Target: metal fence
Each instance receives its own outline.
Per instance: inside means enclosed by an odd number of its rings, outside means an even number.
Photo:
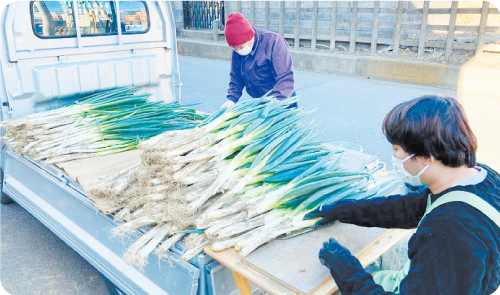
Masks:
[[[497,52],[500,48],[500,44],[490,44],[485,47],[485,35],[500,36],[500,21],[487,22],[493,16],[497,21],[499,10],[484,0],[480,8],[459,7],[459,1],[440,2],[447,3],[448,7],[434,8],[430,1],[420,1],[421,7],[412,6],[414,2],[402,1],[393,1],[389,2],[381,1],[310,1],[240,1],[226,3],[226,17],[231,12],[242,12],[254,26],[274,30],[289,40],[297,50],[300,46],[310,47],[312,51],[317,49],[319,41],[331,51],[334,51],[336,42],[348,43],[348,51],[352,52],[356,51],[356,44],[362,43],[369,44],[371,53],[375,53],[378,45],[390,45],[396,54],[402,45],[415,48],[420,56],[424,55],[424,50],[429,47],[443,49],[445,53],[445,58],[449,58],[453,49],[465,49],[469,50],[488,49]],[[469,16],[475,16],[477,22],[463,25],[456,21]],[[437,19],[441,22],[431,21]]]
[[[212,23],[215,19],[224,20],[224,1],[183,1],[184,23],[184,28],[188,29],[189,28],[193,29],[212,28]]]

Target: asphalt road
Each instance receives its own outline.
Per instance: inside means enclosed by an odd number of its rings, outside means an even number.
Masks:
[[[3,291],[13,295],[42,294],[60,295],[73,294],[116,294],[106,279],[93,267],[42,224],[16,203],[0,206],[0,277],[4,290],[0,289],[0,295]]]
[[[381,131],[381,125],[386,114],[394,107],[401,102],[427,94],[440,94],[455,97],[456,91],[448,89],[353,77],[303,71],[296,71],[295,76],[296,93],[300,96],[299,106],[308,109],[318,109],[309,117],[317,122],[321,122],[320,127],[323,131],[319,139],[326,140],[343,140],[350,141],[360,144],[366,153],[378,156],[382,161],[390,162],[392,150],[390,145]],[[182,85],[182,103],[201,103],[196,108],[203,111],[212,112],[218,109],[226,100],[229,79],[230,61],[202,59],[184,56],[179,59]],[[243,99],[249,99],[248,94],[244,91]]]
[[[376,155],[386,162],[390,161],[391,147],[381,132],[381,123],[386,113],[400,102],[426,94],[441,94],[455,96],[455,91],[437,88],[367,79],[301,71],[295,71],[296,93],[302,97],[298,106],[309,109],[318,108],[309,118],[321,122],[322,133],[320,139],[353,141],[363,146],[366,153]],[[0,206],[0,275],[1,283],[7,292],[13,295],[24,294],[86,294],[90,295],[111,294],[106,280],[89,264],[20,206],[14,203]],[[200,103],[196,108],[210,113],[218,108],[224,103],[228,84],[230,63],[226,61],[202,59],[180,56],[180,61],[183,103]]]

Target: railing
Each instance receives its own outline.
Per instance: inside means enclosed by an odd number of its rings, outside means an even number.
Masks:
[[[224,1],[183,1],[184,23],[184,28],[192,28],[199,29],[212,28],[212,23],[215,19],[224,20]]]
[[[420,3],[421,7],[416,7],[410,1],[337,1],[328,2],[324,1],[239,1],[226,3],[226,16],[233,12],[242,12],[251,23],[257,27],[266,28],[277,32],[289,40],[296,50],[300,46],[316,50],[320,48],[327,48],[331,51],[335,50],[337,41],[348,45],[347,51],[354,52],[360,43],[370,44],[369,50],[373,55],[381,45],[388,46],[396,53],[400,50],[400,46],[412,47],[422,56],[427,48],[442,48],[447,60],[454,49],[462,49],[479,51],[479,49],[496,51],[500,49],[500,44],[490,44],[485,46],[485,36],[495,43],[500,39],[500,18],[498,9],[484,1],[481,8],[462,7],[466,1],[441,2],[438,4],[448,3],[448,7],[435,8],[436,2],[425,1]],[[475,19],[476,24],[464,23],[468,16]],[[489,23],[488,18],[494,19]]]

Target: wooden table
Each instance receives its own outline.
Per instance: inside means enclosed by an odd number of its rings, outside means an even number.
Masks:
[[[204,250],[206,254],[210,256],[226,267],[232,270],[241,295],[252,294],[249,281],[255,284],[262,290],[271,294],[287,295],[290,294],[306,294],[323,295],[336,293],[338,288],[331,276],[326,277],[325,279],[314,283],[315,287],[308,292],[301,292],[283,280],[278,278],[278,274],[266,272],[248,263],[245,258],[241,258],[237,252],[232,248],[221,252],[213,252],[208,245]],[[367,243],[361,250],[353,251],[354,247],[348,247],[355,255],[364,267],[365,267],[374,261],[409,233],[411,230],[395,229],[383,230],[381,234]],[[341,244],[345,245],[340,239],[347,240],[352,232],[346,232],[346,237],[340,237],[334,236]],[[300,259],[301,253],[297,253],[298,257],[291,257],[291,259]],[[359,228],[353,225],[348,226]],[[298,237],[289,240],[297,239]]]

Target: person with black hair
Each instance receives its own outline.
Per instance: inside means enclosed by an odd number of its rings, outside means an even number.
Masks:
[[[354,294],[492,294],[500,286],[500,175],[488,166],[476,163],[477,141],[469,125],[463,109],[455,99],[436,96],[423,96],[398,105],[385,116],[382,128],[384,134],[393,147],[393,166],[406,182],[412,185],[426,184],[428,188],[407,194],[364,200],[344,200],[328,206],[323,206],[308,214],[305,219],[322,217],[317,226],[327,225],[337,221],[369,227],[418,229],[408,242],[408,260],[400,271],[382,271],[369,274],[351,253],[334,239],[325,242],[319,254],[320,261],[329,269],[343,295]]]

